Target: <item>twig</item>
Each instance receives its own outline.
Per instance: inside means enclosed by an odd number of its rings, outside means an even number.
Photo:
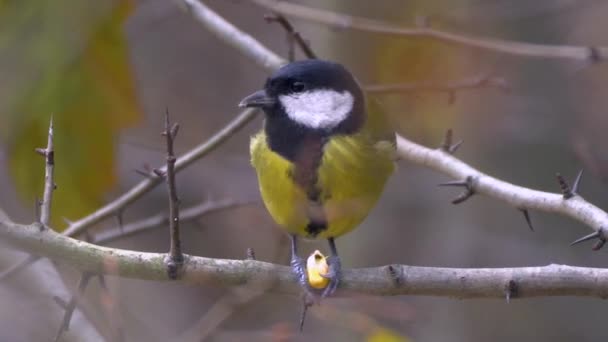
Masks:
[[[288,36],[293,41],[297,44],[307,58],[311,59],[315,59],[318,57],[316,55],[310,47],[310,45],[284,16],[278,13],[274,13],[270,15],[265,15],[264,18],[267,22],[275,22],[279,24],[286,32]],[[295,60],[295,55],[292,47],[288,55],[288,59],[291,61]]]
[[[341,290],[343,295],[350,291],[373,295],[415,295],[466,298],[505,298],[505,285],[512,280],[519,290],[514,298],[549,296],[582,296],[602,298],[608,298],[608,269],[552,265],[541,267],[464,269],[460,268],[419,267],[400,265],[391,265],[394,276],[388,276],[387,266],[381,267],[344,270]],[[259,282],[272,285],[270,291],[294,294],[300,290],[289,267],[251,260],[229,260],[187,256],[184,262],[183,273],[178,280],[171,280],[167,274],[164,259],[167,254],[139,252],[98,246],[64,236],[51,230],[40,231],[38,224],[24,225],[0,222],[0,239],[15,248],[53,259],[84,272],[113,275],[143,280],[170,281],[183,283],[228,286],[244,285]],[[106,267],[109,262],[117,267]]]
[[[493,88],[507,92],[510,92],[510,87],[506,80],[503,78],[486,75],[480,75],[449,82],[439,82],[429,81],[406,83],[368,85],[363,87],[368,93],[383,94],[397,94],[417,92],[446,92],[449,96],[449,102],[453,103],[455,99],[455,93],[458,91],[483,88]]]
[[[169,205],[169,219],[170,241],[170,247],[167,261],[167,271],[171,279],[176,279],[179,271],[183,263],[183,258],[179,228],[179,199],[177,194],[177,190],[175,178],[175,166],[176,158],[174,154],[174,141],[177,135],[180,126],[176,123],[172,125],[170,124],[169,113],[167,109],[165,116],[165,130],[161,133],[166,139],[167,158],[166,169],[164,176],[167,185]]]
[[[54,177],[54,163],[53,120],[51,116],[49,127],[46,148],[37,148],[35,151],[45,157],[45,177],[43,198],[40,207],[40,218],[41,228],[44,229],[50,227],[53,192],[55,188]]]
[[[67,303],[59,298],[56,298],[57,303],[65,310],[64,317],[57,333],[55,337],[54,341],[59,342],[64,332],[68,331],[70,322],[78,302],[82,296],[92,276],[90,273],[84,272],[79,279],[77,287],[78,287],[77,291],[71,298]]]
[[[16,263],[0,273],[0,281],[3,281],[11,277],[16,274],[25,269],[40,259],[40,257],[34,255],[30,255],[19,261],[21,262]]]
[[[143,180],[125,193],[116,199],[87,216],[75,222],[66,229],[63,234],[69,236],[75,236],[84,232],[85,230],[107,218],[113,216],[138,199],[162,182],[162,178],[157,176],[153,178],[150,177]],[[256,110],[249,109],[242,112],[233,120],[206,141],[187,152],[176,160],[175,167],[175,171],[178,172],[187,167],[199,159],[205,156],[214,150],[248,123],[256,117]],[[159,169],[162,172],[166,172],[166,167]]]
[[[122,229],[116,228],[104,231],[97,234],[94,239],[95,243],[99,245],[104,245],[113,241],[138,234],[166,224],[170,221],[167,215],[162,213],[141,220],[124,225]],[[183,222],[198,219],[207,214],[218,211],[229,209],[238,206],[247,204],[231,200],[222,200],[218,201],[207,201],[198,205],[181,210],[180,215],[180,221]]]
[[[591,63],[598,63],[608,58],[608,47],[596,46],[547,45],[512,41],[481,37],[450,32],[432,28],[422,24],[417,27],[402,27],[393,25],[380,21],[313,8],[289,2],[270,0],[251,0],[256,4],[268,10],[280,13],[286,16],[323,24],[336,29],[349,29],[396,36],[405,38],[414,37],[425,37],[448,43],[456,44],[479,49],[496,52],[520,56],[540,58],[553,58],[585,61]]]

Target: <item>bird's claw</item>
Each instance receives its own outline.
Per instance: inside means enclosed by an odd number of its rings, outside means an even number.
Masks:
[[[340,258],[336,255],[327,258],[327,262],[329,266],[329,271],[324,277],[330,280],[329,283],[322,293],[322,297],[328,297],[332,295],[336,290],[340,282],[341,276],[341,263]]]
[[[292,256],[291,263],[292,271],[296,276],[297,280],[304,292],[305,297],[311,300],[315,301],[317,296],[312,288],[309,284],[308,277],[306,271],[306,266],[305,261],[303,258],[296,256]]]

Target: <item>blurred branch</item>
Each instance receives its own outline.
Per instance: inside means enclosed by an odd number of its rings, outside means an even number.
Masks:
[[[260,66],[266,69],[272,69],[279,65],[285,64],[287,62],[275,54],[260,43],[254,38],[235,27],[230,23],[213,11],[196,0],[177,0],[188,12],[194,18],[216,37],[237,50],[242,54],[251,59]]]
[[[291,17],[323,24],[336,29],[347,29],[391,35],[399,37],[425,37],[448,43],[456,44],[496,52],[520,56],[542,58],[552,58],[580,60],[592,63],[604,61],[608,56],[608,47],[602,46],[547,45],[512,41],[488,38],[449,32],[443,30],[431,28],[426,25],[422,25],[414,27],[402,27],[375,20],[314,8],[284,1],[270,0],[251,0],[256,4],[266,9]]]
[[[102,245],[112,242],[116,240],[135,235],[154,228],[165,225],[169,222],[168,216],[162,213],[141,220],[124,225],[122,228],[118,227],[98,233],[92,240],[97,244]],[[247,204],[231,200],[222,200],[218,201],[208,201],[185,209],[180,212],[180,221],[183,222],[198,219],[210,213],[236,207],[242,205]]]
[[[265,15],[264,18],[268,23],[276,22],[287,32],[289,49],[288,58],[289,61],[295,61],[294,41],[298,45],[300,49],[303,53],[308,59],[315,59],[318,57],[316,55],[310,47],[310,45],[285,17],[278,13],[274,13],[269,15]]]
[[[344,270],[341,290],[372,295],[422,295],[464,298],[517,298],[547,296],[582,296],[604,298],[608,296],[608,270],[604,269],[553,265],[540,267],[504,268],[484,268],[480,269],[419,267],[400,265],[390,265],[381,267]],[[171,280],[166,272],[165,253],[148,253],[103,247],[70,238],[50,230],[40,231],[40,224],[23,225],[2,221],[0,225],[0,239],[12,246],[69,265],[83,272],[112,275],[142,280],[173,281],[195,284],[212,284],[228,286],[251,284],[272,284],[270,291],[295,294],[301,291],[289,267],[252,260],[233,260],[206,258],[186,255],[178,280]]]
[[[157,175],[151,174],[146,178],[118,198],[102,207],[93,213],[79,220],[72,223],[62,234],[69,236],[75,236],[83,232],[90,227],[111,216],[116,215],[122,211],[126,207],[141,197],[163,181],[163,178]],[[213,151],[242,128],[256,116],[256,111],[249,109],[242,112],[234,119],[223,128],[203,143],[195,147],[178,158],[175,164],[175,171],[178,172]],[[159,169],[159,172],[166,173],[166,166]]]
[[[469,89],[488,88],[493,88],[507,92],[510,91],[510,86],[504,78],[497,77],[486,75],[479,75],[449,82],[442,82],[426,81],[409,83],[381,84],[367,85],[363,87],[366,92],[377,94],[395,94],[419,92],[444,92],[450,95],[450,104],[454,101],[456,92]]]
[[[77,288],[77,293],[74,294],[68,302],[64,302],[61,298],[55,297],[57,304],[65,311],[62,323],[59,328],[54,340],[56,342],[60,341],[64,333],[69,330],[72,317],[75,310],[79,301],[83,295],[86,288],[90,280],[93,275],[89,273],[84,272],[81,276],[78,282]]]

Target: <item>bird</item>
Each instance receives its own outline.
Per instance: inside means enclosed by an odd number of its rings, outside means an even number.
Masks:
[[[291,245],[291,266],[301,286],[307,291],[312,291],[308,282],[305,261],[297,254],[298,238],[312,239],[319,238],[328,240],[331,255],[326,259],[330,269],[325,276],[329,279],[328,285],[320,293],[322,297],[331,296],[336,290],[340,282],[342,267],[336,246],[335,239],[353,230],[365,219],[380,197],[387,181],[395,168],[395,133],[388,119],[375,102],[367,101],[364,92],[352,73],[339,63],[320,59],[310,59],[291,62],[281,67],[268,77],[262,89],[246,97],[239,103],[239,107],[258,108],[265,113],[263,128],[251,138],[250,147],[251,163],[257,174],[261,196],[266,208],[275,222],[289,234]]]

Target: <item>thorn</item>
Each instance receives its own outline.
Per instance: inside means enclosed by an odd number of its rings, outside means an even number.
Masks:
[[[401,280],[399,274],[398,275],[397,271],[393,265],[389,265],[386,267],[387,273],[391,281],[394,286],[399,286],[401,282]]]
[[[48,151],[44,148],[35,148],[35,152],[42,156],[46,156],[47,152]]]
[[[556,173],[556,177],[561,189],[563,196],[564,199],[569,199],[577,195],[577,191],[582,177],[583,170],[580,170],[574,182],[574,184],[572,188],[570,186],[563,176],[560,173]]]
[[[165,136],[169,135],[170,137],[170,126],[169,111],[167,106],[166,108],[165,114],[165,118],[164,127],[165,127],[164,131],[161,132],[161,136]]]
[[[116,215],[116,217],[119,229],[122,233],[124,231],[123,218],[123,210],[119,210]]]
[[[510,303],[511,298],[516,298],[518,294],[518,289],[517,285],[515,281],[511,279],[505,286],[505,293],[506,303]]]
[[[150,172],[139,169],[135,169],[134,171],[138,174],[143,176],[147,178],[151,178],[154,176],[150,174]]]
[[[580,182],[582,178],[583,173],[583,169],[581,169],[578,173],[575,179],[574,183],[572,187],[572,192],[574,195],[578,194],[578,190]]]
[[[597,241],[592,248],[593,251],[597,251],[601,249],[604,245],[606,242],[606,240],[605,239],[601,239]]]
[[[572,242],[570,245],[571,246],[590,240],[595,239],[599,239],[599,241],[601,241],[605,242],[605,238],[603,233],[603,229],[598,230],[592,233],[582,237]],[[598,247],[598,249],[602,247],[603,243],[600,244],[602,245],[596,244],[593,248]]]
[[[468,175],[464,181],[452,181],[438,184],[441,186],[451,186],[464,187],[465,191],[458,195],[452,202],[454,204],[459,204],[465,201],[471,197],[475,194],[473,183],[473,177]]]
[[[309,307],[313,306],[314,301],[310,299],[306,293],[304,293],[302,297],[303,305],[302,313],[301,314],[300,318],[299,331],[302,332],[303,330],[304,325],[307,312]]]
[[[533,232],[535,231],[533,226],[531,220],[528,209],[522,208],[517,209],[520,211],[521,211],[524,216],[525,219],[530,230]]]
[[[165,171],[164,173],[161,169],[155,168],[151,170],[153,171],[152,172],[157,176],[162,178],[165,177]]]
[[[175,139],[179,130],[179,126],[180,127],[178,123],[174,123],[169,132],[170,132],[171,138],[174,139]]]
[[[40,200],[36,195],[35,200],[35,204],[34,211],[36,222],[40,223],[41,220],[40,215],[41,215],[40,210],[41,202]],[[43,226],[45,225],[41,225],[41,230],[43,230]]]
[[[446,130],[442,144],[440,145],[440,149],[446,152],[448,152],[450,149],[452,145],[453,137],[453,131],[451,128]]]
[[[253,249],[254,248],[249,247],[246,251],[246,260],[256,260],[255,253]]]
[[[463,187],[467,187],[467,181],[458,180],[456,181],[451,181],[437,184],[440,186],[444,186]]]
[[[465,140],[460,140],[458,141],[452,145],[451,145],[447,151],[448,153],[453,154],[455,153],[462,144],[464,141]]]

